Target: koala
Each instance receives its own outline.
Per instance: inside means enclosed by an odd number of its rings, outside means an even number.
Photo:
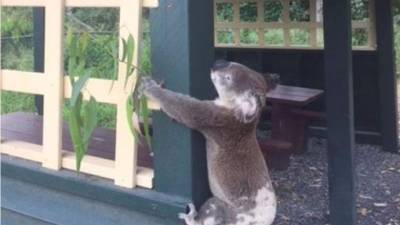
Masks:
[[[217,61],[211,69],[211,79],[219,96],[214,100],[200,100],[181,94],[163,88],[150,78],[143,78],[140,88],[142,94],[160,105],[161,110],[174,120],[200,132],[205,136],[209,184],[213,197],[207,200],[197,212],[193,204],[189,204],[189,212],[185,214],[179,214],[179,218],[183,219],[188,225],[270,225],[274,221],[277,206],[275,194],[264,158],[256,138],[256,128],[262,109],[265,105],[266,93],[276,86],[276,77],[269,75],[266,79],[259,73],[239,63],[223,61]]]

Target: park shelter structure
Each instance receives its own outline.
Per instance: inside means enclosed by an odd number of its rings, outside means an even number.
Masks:
[[[331,225],[356,224],[354,166],[353,152],[356,136],[361,141],[372,141],[381,145],[384,151],[398,152],[398,141],[395,67],[394,62],[392,7],[390,0],[370,1],[370,23],[358,23],[358,28],[367,29],[368,36],[367,47],[353,50],[351,43],[352,26],[350,0],[324,0],[323,5],[323,20],[318,21],[316,13],[311,13],[310,23],[291,23],[287,19],[288,0],[282,0],[284,7],[284,24],[274,24],[274,29],[283,29],[284,39],[283,46],[266,46],[260,33],[257,46],[241,45],[240,40],[240,26],[250,26],[258,31],[268,25],[261,21],[253,23],[220,23],[213,18],[218,3],[231,3],[238,13],[240,0],[123,0],[108,1],[104,0],[1,0],[2,6],[34,6],[35,48],[35,73],[6,70],[1,70],[1,89],[44,95],[43,118],[43,145],[2,139],[2,220],[8,224],[83,224],[132,224],[181,224],[176,215],[185,211],[188,203],[193,202],[199,207],[210,194],[207,179],[205,148],[204,140],[200,134],[175,123],[160,112],[154,111],[152,145],[154,155],[152,167],[140,167],[137,163],[137,145],[128,134],[128,128],[123,120],[125,114],[124,101],[129,95],[118,82],[112,88],[111,94],[105,94],[103,90],[109,90],[111,83],[98,79],[91,79],[86,86],[100,101],[115,104],[117,108],[117,122],[114,161],[90,156],[83,161],[82,172],[103,178],[88,178],[59,168],[74,170],[74,154],[62,151],[62,128],[61,107],[64,98],[70,97],[70,87],[64,85],[62,55],[63,7],[120,7],[120,22],[126,25],[139,42],[141,12],[143,7],[150,7],[151,37],[153,73],[156,79],[164,80],[167,88],[202,99],[209,99],[213,97],[212,87],[209,78],[209,69],[216,58],[238,61],[260,71],[276,72],[281,74],[282,82],[295,85],[322,88],[326,91],[325,97],[316,108],[327,112],[326,123],[315,129],[315,133],[326,136],[328,141],[329,187],[329,219]],[[309,47],[290,46],[290,27],[307,26],[311,33]],[[233,33],[233,43],[216,43],[220,29]],[[318,29],[323,29],[324,36],[323,47],[318,45]],[[127,32],[121,28],[120,37],[126,37]],[[245,0],[261,4],[258,0]]]

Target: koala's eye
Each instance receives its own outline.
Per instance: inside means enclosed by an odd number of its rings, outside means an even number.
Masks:
[[[225,79],[228,80],[232,80],[232,79],[231,75],[225,75]]]

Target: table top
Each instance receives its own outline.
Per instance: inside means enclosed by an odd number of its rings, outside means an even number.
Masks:
[[[323,90],[307,88],[291,86],[282,85],[278,85],[275,89],[267,93],[267,102],[282,104],[287,104],[291,105],[304,106],[315,100],[320,97],[323,93],[324,92]]]

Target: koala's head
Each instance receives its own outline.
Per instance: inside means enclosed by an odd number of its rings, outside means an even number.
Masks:
[[[238,63],[220,60],[215,62],[215,63],[211,70],[211,79],[218,93],[220,102],[225,106],[230,108],[234,108],[236,117],[241,121],[247,123],[253,122],[257,118],[262,108],[265,104],[266,93],[276,87],[279,77],[275,74],[269,74],[264,76],[261,74],[243,65]]]

